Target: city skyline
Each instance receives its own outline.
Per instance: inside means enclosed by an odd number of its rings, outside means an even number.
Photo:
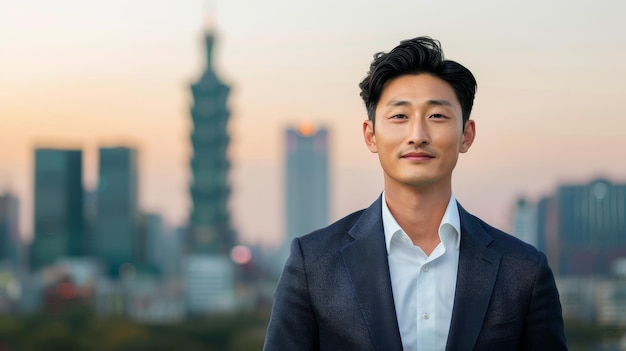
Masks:
[[[579,182],[602,176],[615,181],[626,180],[626,167],[616,162],[626,143],[621,135],[626,122],[618,104],[626,98],[626,90],[620,86],[626,75],[626,45],[621,38],[626,29],[620,18],[626,5],[610,1],[545,3],[537,1],[504,4],[488,1],[438,3],[399,1],[384,3],[322,1],[317,3],[278,1],[263,3],[243,1],[215,1],[216,69],[233,90],[228,103],[233,116],[229,127],[233,141],[229,152],[232,160],[233,222],[244,242],[274,244],[284,235],[284,200],[283,130],[304,120],[330,129],[331,195],[331,221],[370,204],[382,190],[382,177],[376,156],[369,154],[361,138],[361,123],[366,117],[356,86],[366,72],[374,52],[392,49],[400,40],[425,34],[441,40],[446,56],[467,66],[478,79],[478,92],[472,117],[477,122],[477,141],[468,154],[461,156],[454,178],[454,192],[463,206],[500,228],[507,226],[518,194],[535,199],[561,182]],[[10,190],[20,198],[21,227],[29,238],[32,231],[33,151],[36,145],[83,148],[85,188],[94,189],[97,179],[97,148],[104,144],[136,145],[139,151],[140,202],[142,211],[163,213],[170,226],[184,224],[189,209],[188,186],[190,84],[203,69],[203,0],[167,5],[138,0],[131,5],[121,1],[80,3],[6,0],[0,9],[0,192]],[[359,16],[349,15],[358,8]]]

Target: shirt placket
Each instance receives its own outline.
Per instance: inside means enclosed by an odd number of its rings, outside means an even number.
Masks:
[[[416,298],[417,300],[416,320],[417,346],[417,351],[426,350],[435,350],[437,346],[436,334],[437,322],[436,324],[437,311],[436,307],[437,295],[436,297],[438,284],[436,282],[437,277],[436,272],[436,261],[443,253],[443,248],[441,244],[432,252],[431,257],[427,258],[419,268],[419,272],[417,280]]]

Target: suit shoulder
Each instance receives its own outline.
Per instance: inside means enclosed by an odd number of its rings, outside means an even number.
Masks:
[[[321,244],[325,242],[325,240],[335,240],[344,237],[359,219],[365,210],[366,209],[362,209],[346,216],[323,228],[318,229],[312,232],[298,238],[304,244],[311,244],[316,243]]]

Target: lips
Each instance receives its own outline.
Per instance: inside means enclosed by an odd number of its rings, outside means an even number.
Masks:
[[[435,157],[432,154],[424,152],[410,152],[405,154],[404,155],[403,153],[402,158],[412,161],[426,161],[431,159]]]

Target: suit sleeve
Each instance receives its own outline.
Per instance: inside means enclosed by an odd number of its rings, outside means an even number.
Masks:
[[[548,265],[544,253],[539,254],[537,274],[527,318],[524,324],[524,329],[522,337],[522,350],[544,350],[549,351],[567,350],[567,346],[562,315],[562,311],[558,292],[552,272]]]
[[[270,321],[267,329],[263,351],[288,350],[318,350],[318,330],[314,314],[310,304],[307,279],[304,267],[304,262],[299,239],[295,238],[291,244],[290,255],[285,265],[275,292]]]

